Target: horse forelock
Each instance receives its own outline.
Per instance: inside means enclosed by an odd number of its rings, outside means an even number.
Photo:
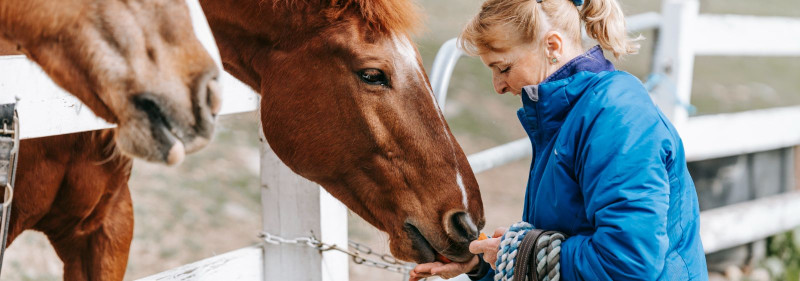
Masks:
[[[322,12],[331,20],[337,20],[350,13],[354,13],[364,20],[371,29],[380,33],[389,34],[403,33],[407,34],[412,33],[419,29],[422,17],[418,7],[412,0],[276,0],[273,5],[277,7],[282,3],[284,8],[295,9],[299,9],[317,7],[323,7]]]

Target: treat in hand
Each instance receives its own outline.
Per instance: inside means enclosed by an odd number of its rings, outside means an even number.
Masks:
[[[437,254],[437,261],[439,261],[445,264],[451,263],[452,261],[446,257],[441,254]]]
[[[479,236],[478,241],[484,240],[489,238],[485,233],[481,232]]]

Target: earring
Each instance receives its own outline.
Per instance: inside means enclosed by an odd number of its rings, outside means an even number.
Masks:
[[[551,58],[551,64],[555,64],[559,61],[558,60],[556,57],[552,57],[554,58]]]

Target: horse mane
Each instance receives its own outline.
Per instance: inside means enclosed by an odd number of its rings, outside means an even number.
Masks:
[[[375,31],[386,34],[399,33],[412,33],[418,29],[421,22],[421,18],[418,6],[411,0],[277,0],[274,4],[283,3],[289,7],[293,7],[297,8],[304,5],[306,8],[315,7],[322,7],[322,12],[331,20],[335,20],[340,19],[349,12],[353,12],[361,17],[373,31]]]

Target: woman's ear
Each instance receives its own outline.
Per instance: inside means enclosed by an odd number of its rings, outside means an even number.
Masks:
[[[555,31],[550,31],[545,34],[544,41],[545,47],[546,55],[548,59],[556,59],[556,61],[560,60],[563,54],[563,37],[559,32]]]

